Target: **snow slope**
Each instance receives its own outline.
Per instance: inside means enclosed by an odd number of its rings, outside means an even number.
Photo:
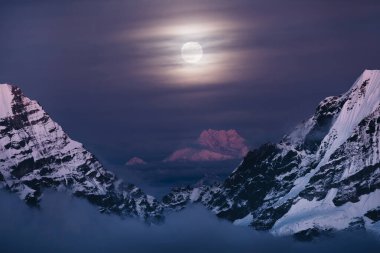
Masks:
[[[276,235],[299,234],[307,235],[315,232],[358,228],[376,230],[380,227],[380,162],[380,70],[365,70],[346,93],[339,96],[328,97],[319,104],[313,116],[296,127],[294,131],[287,135],[277,144],[269,143],[249,152],[240,165],[222,184],[212,190],[203,187],[202,197],[196,201],[203,203],[220,217],[227,219],[238,225],[248,225],[258,230],[269,230]],[[191,202],[187,194],[181,205]],[[183,195],[184,191],[171,194]],[[169,201],[166,208],[172,208]]]
[[[102,212],[112,212],[128,216],[137,216],[145,219],[158,218],[162,215],[159,203],[151,197],[146,195],[138,188],[130,184],[123,183],[110,172],[104,169],[97,159],[83,147],[81,143],[71,140],[58,124],[51,119],[38,103],[24,96],[18,87],[5,84],[0,84],[0,186],[18,194],[20,198],[33,205],[38,205],[44,188],[66,189],[76,195],[87,199],[98,206]]]

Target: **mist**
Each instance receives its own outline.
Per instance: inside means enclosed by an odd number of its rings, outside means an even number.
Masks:
[[[182,187],[190,185],[191,186],[199,184],[211,184],[224,181],[240,163],[240,159],[236,160],[219,161],[205,162],[166,162],[150,163],[145,165],[127,166],[118,166],[107,164],[104,166],[108,168],[120,178],[127,182],[132,182],[149,194],[159,198],[167,194],[174,187]]]
[[[291,238],[283,238],[274,237],[267,233],[259,233],[247,227],[240,227],[219,219],[203,207],[198,205],[193,205],[181,212],[167,214],[165,223],[158,225],[148,225],[140,221],[132,219],[122,219],[118,216],[102,214],[93,206],[82,199],[77,198],[63,192],[45,192],[40,208],[32,208],[27,206],[15,195],[2,190],[0,194],[1,201],[0,206],[0,252],[4,253],[43,252],[135,252],[237,252],[241,253],[248,252],[359,252],[377,252],[380,246],[379,238],[371,234],[360,232],[341,233],[331,237],[320,238],[311,242],[299,242]]]

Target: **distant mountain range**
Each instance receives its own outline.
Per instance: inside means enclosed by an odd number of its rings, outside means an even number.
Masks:
[[[181,210],[190,202],[202,203],[219,217],[227,219],[237,225],[250,226],[257,230],[266,230],[276,235],[294,235],[303,240],[322,233],[339,230],[366,229],[380,232],[380,70],[365,70],[349,91],[339,96],[328,97],[319,104],[313,116],[299,125],[296,129],[276,144],[269,143],[249,152],[238,167],[223,183],[212,185],[205,185],[175,189],[164,197],[161,202],[147,195],[135,186],[120,181],[110,172],[104,169],[97,159],[79,143],[72,140],[65,134],[60,126],[51,119],[38,103],[24,96],[18,87],[5,84],[0,85],[0,186],[16,193],[29,204],[38,205],[44,188],[64,189],[97,205],[101,211],[142,218],[146,220],[161,220],[163,210]],[[220,133],[207,131],[199,141],[207,150],[224,155],[239,156],[247,150],[243,140],[235,133],[222,133],[223,138],[232,138],[235,144],[228,150],[218,150]],[[179,155],[172,155],[173,160],[191,160],[186,152],[184,157],[180,151]],[[144,163],[139,159],[134,157],[129,164]],[[199,151],[192,150],[190,158]]]
[[[293,235],[305,239],[323,232],[351,229],[368,229],[380,232],[380,70],[366,70],[356,81],[349,91],[342,95],[328,97],[319,104],[313,116],[301,124],[292,132],[276,144],[268,143],[248,153],[238,168],[221,185],[182,188],[176,189],[163,198],[163,205],[167,208],[177,210],[184,208],[188,202],[201,202],[218,216],[229,220],[235,224],[250,226],[258,230],[268,230],[277,235]]]

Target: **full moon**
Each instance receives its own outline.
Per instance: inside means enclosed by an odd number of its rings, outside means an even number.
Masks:
[[[203,53],[202,46],[197,42],[188,42],[182,45],[181,52],[182,57],[185,62],[194,64],[200,61],[203,55]]]

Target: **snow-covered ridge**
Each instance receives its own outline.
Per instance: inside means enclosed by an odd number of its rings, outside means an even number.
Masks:
[[[97,159],[83,147],[81,143],[71,140],[58,124],[51,119],[38,103],[24,96],[18,87],[5,84],[1,84],[0,90],[0,186],[18,194],[20,198],[31,204],[36,205],[41,200],[43,188],[66,189],[76,195],[87,199],[98,206],[102,212],[112,212],[128,216],[135,216],[147,219],[159,219],[161,215],[161,206],[154,198],[145,194],[138,188],[132,185],[120,182],[111,172],[104,169]]]
[[[373,210],[379,207],[380,191],[379,189],[371,193],[360,196],[360,200],[354,203],[349,202],[341,206],[336,207],[332,200],[336,193],[336,189],[332,188],[329,192],[325,199],[319,201],[314,199],[310,201],[303,199],[300,200],[292,206],[288,213],[276,222],[271,231],[273,234],[280,235],[286,235],[293,234],[312,228],[320,228],[326,230],[333,228],[339,230],[349,229],[352,223],[356,221],[362,222],[364,226],[373,226],[373,220],[372,220],[364,215],[370,210]]]
[[[347,101],[344,105],[340,113],[332,127],[328,135],[324,138],[320,153],[325,151],[324,156],[321,160],[326,160],[339,146],[345,142],[352,133],[355,127],[366,117],[379,107],[380,99],[380,71],[374,70],[365,70],[362,75],[358,78],[349,92],[343,95],[347,97]]]
[[[12,111],[11,106],[12,105],[13,95],[11,91],[11,86],[7,84],[0,84],[0,118],[6,117],[12,115]]]
[[[351,136],[356,126],[365,118],[377,109],[380,103],[380,71],[374,70],[365,70],[356,81],[349,91],[343,95],[340,99],[346,101],[336,119],[327,135],[324,137],[317,153],[317,158],[319,162],[315,169],[311,170],[305,177],[299,178],[289,193],[280,200],[282,203],[292,197],[296,196],[305,188],[309,181],[321,167],[325,165],[330,160],[330,156]]]
[[[189,203],[196,202],[202,203],[218,216],[229,220],[237,225],[247,225],[259,230],[268,230],[277,235],[299,234],[306,237],[310,231],[329,231],[349,229],[358,229],[379,230],[380,223],[380,70],[366,70],[356,81],[349,91],[342,95],[329,97],[321,101],[312,117],[300,124],[293,132],[286,136],[277,144],[266,144],[248,153],[238,168],[221,184],[210,186],[189,187],[176,189],[163,198],[161,203],[143,193],[140,189],[132,185],[120,182],[113,174],[103,168],[99,161],[79,143],[72,140],[64,133],[61,127],[50,118],[38,103],[25,97],[18,87],[0,84],[0,186],[16,193],[28,203],[38,204],[44,188],[67,189],[77,196],[81,196],[98,205],[101,211],[152,219],[160,218],[162,209],[180,210]]]
[[[321,101],[312,117],[297,126],[293,132],[286,136],[277,144],[267,144],[249,152],[240,165],[222,184],[212,191],[200,187],[202,197],[197,200],[205,205],[217,215],[239,225],[248,225],[258,230],[268,230],[277,235],[297,234],[304,236],[315,235],[316,231],[329,231],[358,228],[374,230],[380,226],[380,70],[365,70],[346,93],[339,96],[332,96]],[[173,192],[167,199],[177,200],[176,210],[190,201],[191,188],[186,190]],[[165,205],[172,208],[169,201]]]

